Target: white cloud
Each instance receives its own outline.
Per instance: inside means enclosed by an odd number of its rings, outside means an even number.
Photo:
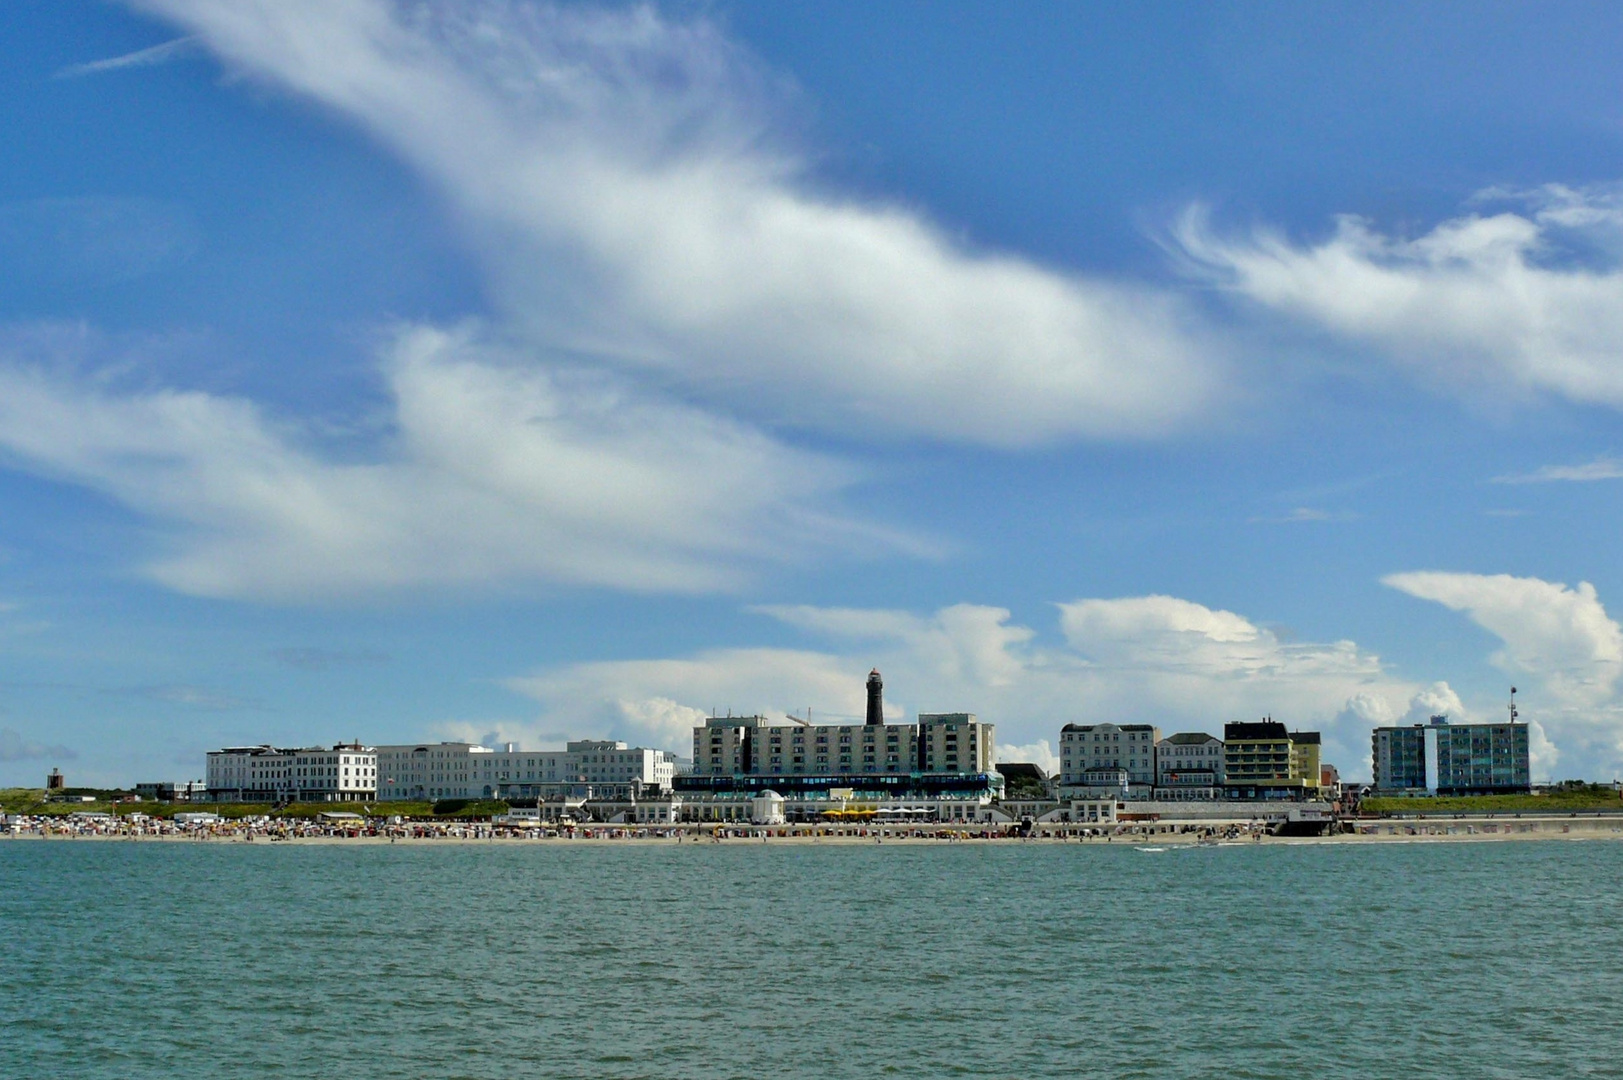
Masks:
[[[1403,724],[1428,723],[1435,716],[1445,716],[1454,722],[1476,722],[1478,718],[1472,715],[1457,694],[1447,682],[1438,682],[1416,694],[1411,700],[1406,714],[1397,721]]]
[[[1615,190],[1579,191],[1554,185],[1531,193],[1488,192],[1478,202],[1514,197],[1520,210],[1468,215],[1443,222],[1414,240],[1382,234],[1363,218],[1340,216],[1333,236],[1317,244],[1302,244],[1265,229],[1237,239],[1216,236],[1199,209],[1187,213],[1174,232],[1185,254],[1239,295],[1352,340],[1379,344],[1421,377],[1465,393],[1546,392],[1577,402],[1623,407],[1623,207]]]
[[[1532,722],[1535,773],[1553,777],[1557,761],[1564,762],[1567,775],[1595,779],[1623,773],[1623,703],[1618,696],[1618,678],[1623,672],[1623,629],[1607,614],[1593,586],[1583,581],[1575,588],[1534,578],[1442,572],[1416,572],[1388,575],[1384,584],[1463,613],[1500,639],[1504,646],[1490,657],[1493,663],[1522,685],[1522,718]]]
[[[752,648],[716,649],[690,657],[577,664],[508,680],[506,685],[541,704],[532,728],[626,738],[691,753],[691,727],[714,709],[741,714],[812,714],[813,719],[852,722],[863,717],[866,672],[876,665],[884,675],[888,718],[902,720],[922,711],[971,711],[996,724],[1000,759],[1038,761],[1066,722],[1149,722],[1168,735],[1184,730],[1221,734],[1224,723],[1269,715],[1293,728],[1322,732],[1325,756],[1349,781],[1368,780],[1371,727],[1425,723],[1436,714],[1457,722],[1485,722],[1502,715],[1499,703],[1469,706],[1448,682],[1416,682],[1398,675],[1353,641],[1289,642],[1240,614],[1169,596],[1084,599],[1058,605],[1063,645],[1044,645],[1035,629],[1013,623],[1007,609],[960,604],[926,615],[890,610],[774,606],[755,610],[829,641],[828,650]],[[1621,635],[1586,584],[1574,589],[1530,579],[1439,574],[1392,575],[1386,584],[1457,607],[1508,641],[1496,660],[1522,683],[1523,720],[1531,723],[1534,776],[1604,778],[1623,771],[1623,709],[1614,690]]]
[[[512,318],[545,345],[682,383],[690,392],[787,423],[881,439],[912,435],[1019,447],[1074,437],[1143,438],[1181,429],[1212,407],[1224,377],[1209,345],[1194,344],[1190,309],[1166,292],[1059,272],[1011,254],[977,251],[912,208],[841,197],[817,181],[803,156],[771,135],[787,91],[709,21],[670,21],[648,6],[607,11],[491,2],[396,5],[377,0],[273,0],[225,5],[199,0],[139,0],[138,5],[183,25],[232,66],[324,104],[356,122],[438,184],[453,202],[490,269],[492,288]]]
[[[791,625],[837,638],[887,641],[904,644],[916,654],[932,656],[935,680],[1006,687],[1018,676],[1023,662],[1018,653],[1019,647],[1035,635],[1028,628],[1006,625],[1011,613],[1006,609],[960,603],[944,608],[927,618],[897,611],[801,606],[765,606],[754,609]]]
[[[1496,664],[1509,674],[1534,676],[1561,702],[1578,706],[1599,704],[1612,698],[1623,663],[1623,631],[1607,614],[1590,582],[1580,582],[1576,589],[1535,578],[1443,572],[1414,572],[1389,575],[1382,580],[1388,586],[1461,612],[1502,640],[1505,647],[1493,656]]]
[[[690,658],[595,662],[573,665],[556,671],[509,679],[506,686],[543,704],[542,725],[592,735],[610,735],[642,740],[690,756],[693,725],[712,713],[782,715],[812,709],[817,720],[862,718],[865,708],[864,668],[855,679],[837,656],[796,650],[740,648],[709,651]],[[892,702],[887,714],[900,717]]]
[[[1037,765],[1051,776],[1059,772],[1061,761],[1046,738],[1024,745],[1013,745],[999,744],[996,748],[996,762],[1001,763],[1028,763]]]
[[[924,615],[888,610],[775,607],[756,610],[831,642],[831,650],[717,649],[691,658],[580,664],[508,681],[508,686],[542,703],[538,725],[646,740],[689,752],[692,724],[713,708],[770,715],[811,710],[814,719],[855,721],[863,715],[865,673],[877,664],[885,679],[887,715],[897,719],[925,711],[971,711],[998,725],[999,752],[1041,762],[1040,748],[1065,722],[1152,722],[1168,734],[1187,729],[1221,733],[1223,723],[1271,714],[1295,727],[1323,729],[1327,753],[1349,778],[1368,774],[1369,723],[1402,715],[1427,688],[1388,675],[1377,658],[1349,643],[1289,644],[1242,616],[1169,596],[1082,600],[1059,606],[1064,646],[1042,646],[1036,630],[1013,623],[1006,609],[964,604]]]
[[[1559,465],[1545,466],[1528,473],[1503,475],[1494,478],[1493,483],[1514,484],[1553,482],[1590,482],[1623,478],[1623,462],[1613,457],[1603,456],[1590,462],[1572,465]]]
[[[181,37],[157,45],[108,58],[66,66],[55,73],[55,78],[72,78],[118,70],[160,65],[185,54],[194,44],[193,37]]]
[[[405,587],[483,586],[516,581],[564,582],[653,590],[694,591],[730,587],[764,562],[865,545],[889,552],[910,542],[854,523],[826,507],[855,474],[838,462],[793,450],[748,428],[657,397],[635,394],[613,379],[563,368],[541,373],[469,328],[453,332],[409,326],[398,332],[381,363],[391,408],[388,434],[375,446],[324,447],[307,432],[279,423],[246,399],[172,390],[119,391],[106,376],[77,375],[14,355],[0,355],[0,452],[20,467],[98,490],[158,522],[165,553],[145,566],[150,577],[183,592],[213,596],[317,600]]]

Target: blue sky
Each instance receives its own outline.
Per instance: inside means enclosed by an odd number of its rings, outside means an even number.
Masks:
[[[12,54],[0,99],[9,152],[0,159],[0,784],[33,783],[53,764],[86,784],[198,775],[204,750],[225,743],[483,737],[540,746],[597,734],[683,750],[686,726],[709,709],[860,715],[864,673],[878,664],[894,711],[969,709],[998,724],[1007,757],[1046,760],[1062,723],[1114,720],[1206,731],[1264,714],[1320,730],[1344,776],[1367,778],[1370,725],[1422,718],[1496,719],[1513,683],[1536,730],[1535,774],[1610,779],[1623,771],[1618,486],[1623,480],[1623,114],[1613,62],[1623,17],[1613,6],[769,4],[603,5],[142,1],[112,5],[15,1],[0,10]]]

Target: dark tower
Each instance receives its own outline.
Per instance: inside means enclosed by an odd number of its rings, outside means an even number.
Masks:
[[[882,692],[882,679],[877,669],[873,669],[867,680],[867,702],[866,725],[883,725]]]

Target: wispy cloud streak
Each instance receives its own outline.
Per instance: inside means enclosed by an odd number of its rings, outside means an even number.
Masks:
[[[1522,484],[1556,482],[1591,482],[1623,478],[1623,460],[1607,456],[1602,456],[1590,462],[1572,465],[1557,465],[1545,466],[1528,473],[1502,475],[1494,478],[1492,482],[1502,484]]]
[[[132,68],[156,66],[186,54],[197,45],[196,35],[187,35],[158,45],[109,58],[65,66],[53,74],[54,79],[75,78]]]

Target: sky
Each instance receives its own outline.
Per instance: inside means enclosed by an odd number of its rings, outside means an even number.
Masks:
[[[582,3],[136,0],[120,4],[11,0],[0,12],[11,59],[0,75],[0,785],[38,785],[53,766],[85,786],[201,777],[204,752],[222,745],[473,739],[542,748],[596,736],[687,752],[695,719],[717,712],[859,718],[869,668],[883,671],[888,715],[967,710],[996,725],[1000,758],[1051,764],[1064,723],[1155,723],[1165,735],[1267,717],[1324,734],[1326,760],[1366,781],[1373,725],[1502,719],[1511,687],[1532,730],[1535,780],[1623,776],[1623,571],[1616,557],[1623,460],[1623,9],[1604,4],[1360,4]]]

